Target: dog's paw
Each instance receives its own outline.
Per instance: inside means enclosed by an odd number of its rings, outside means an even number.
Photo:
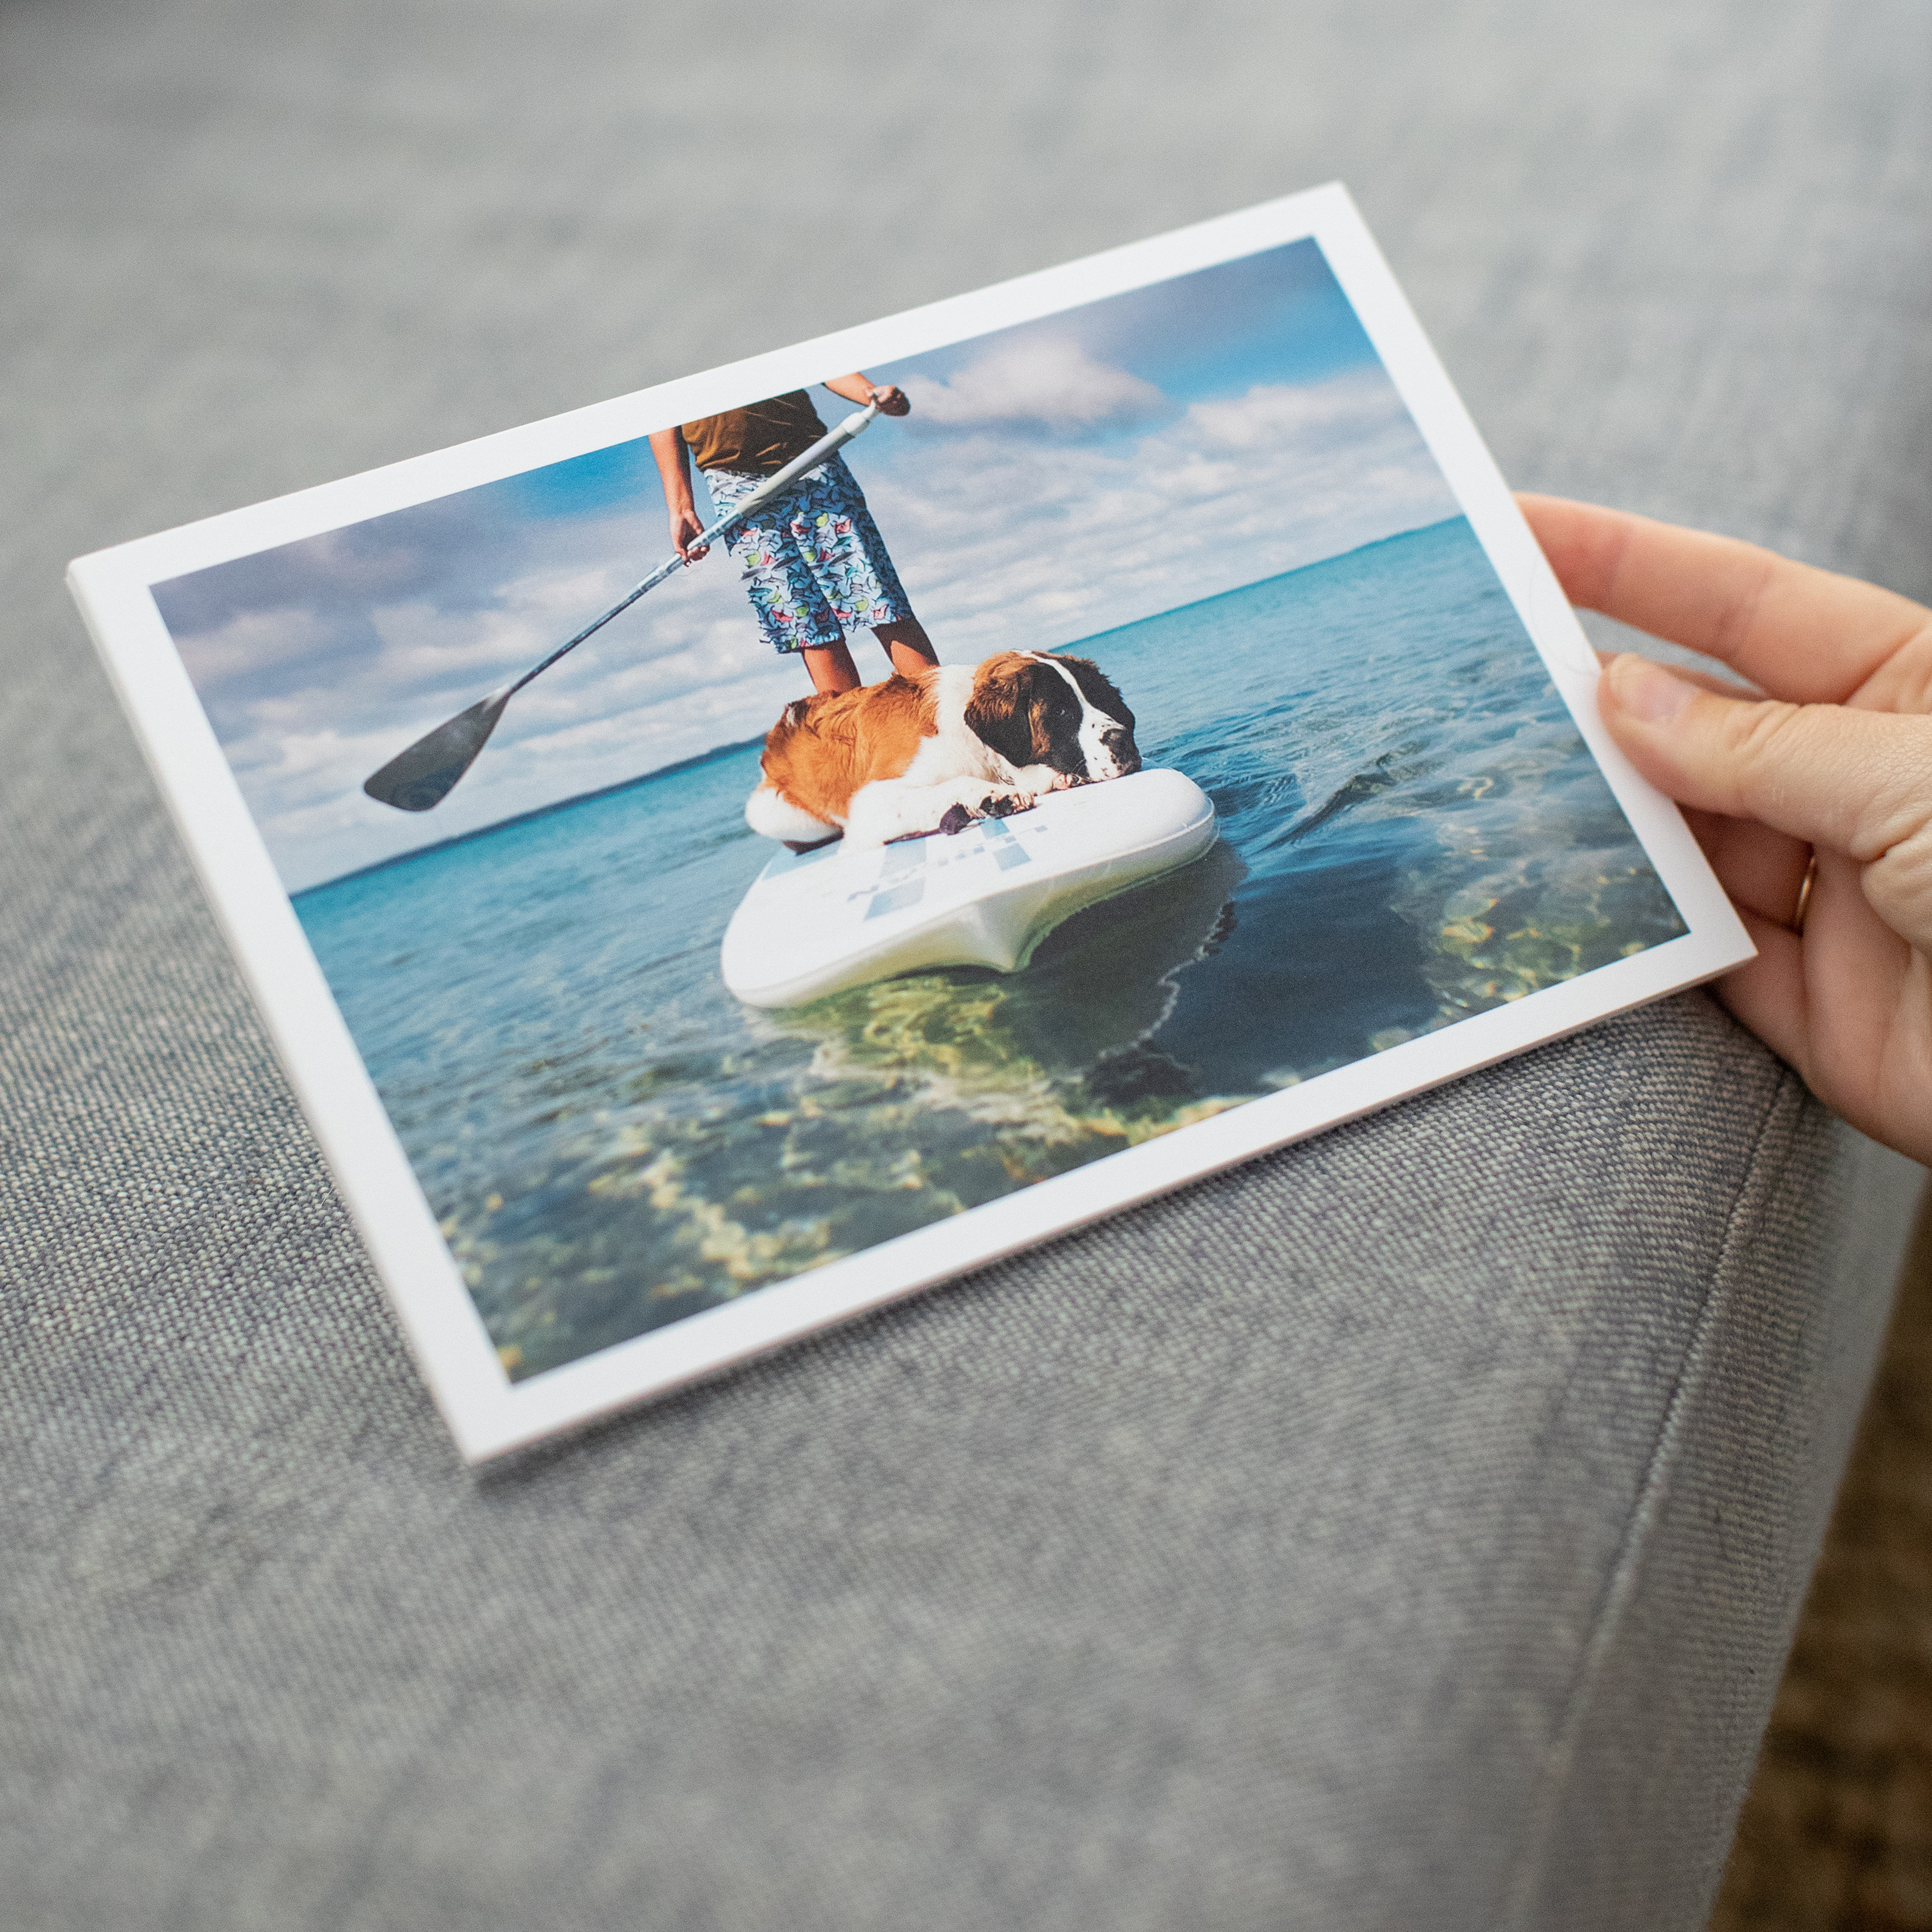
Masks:
[[[1004,818],[1033,808],[1036,801],[1034,795],[1016,792],[1007,792],[988,796],[981,802],[980,812],[982,816]]]
[[[948,808],[935,830],[946,836],[954,836],[965,830],[974,821],[976,814],[964,805],[956,803]]]

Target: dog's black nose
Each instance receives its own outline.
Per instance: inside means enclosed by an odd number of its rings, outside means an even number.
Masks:
[[[1103,733],[1101,746],[1120,767],[1120,776],[1129,775],[1140,770],[1142,760],[1130,731],[1122,729]]]

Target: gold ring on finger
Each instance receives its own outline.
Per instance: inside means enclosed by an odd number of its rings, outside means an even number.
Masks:
[[[1796,905],[1790,923],[1790,929],[1801,938],[1804,931],[1809,905],[1818,872],[1818,857],[1814,850],[1811,855],[1798,890]]]

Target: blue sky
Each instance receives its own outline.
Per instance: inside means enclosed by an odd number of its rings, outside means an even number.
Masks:
[[[908,390],[912,414],[879,421],[848,453],[915,605],[946,661],[1061,644],[1452,514],[1456,506],[1314,242],[1305,241],[866,372]],[[620,596],[668,552],[664,502],[647,445],[640,440],[173,580],[154,594],[290,890],[758,734],[807,683],[801,666],[761,644],[733,564],[722,550],[662,586],[516,699],[472,772],[433,814],[400,815],[364,797],[361,779],[397,749],[536,658]],[[863,674],[883,674],[884,656],[866,636],[853,643]],[[814,389],[828,423],[850,406]]]

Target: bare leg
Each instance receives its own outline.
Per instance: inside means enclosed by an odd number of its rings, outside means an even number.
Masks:
[[[937,653],[922,626],[916,618],[910,618],[874,627],[874,634],[887,653],[894,671],[908,676],[938,664]]]
[[[829,646],[806,647],[800,651],[817,693],[838,693],[858,688],[862,681],[846,644],[843,640]]]

